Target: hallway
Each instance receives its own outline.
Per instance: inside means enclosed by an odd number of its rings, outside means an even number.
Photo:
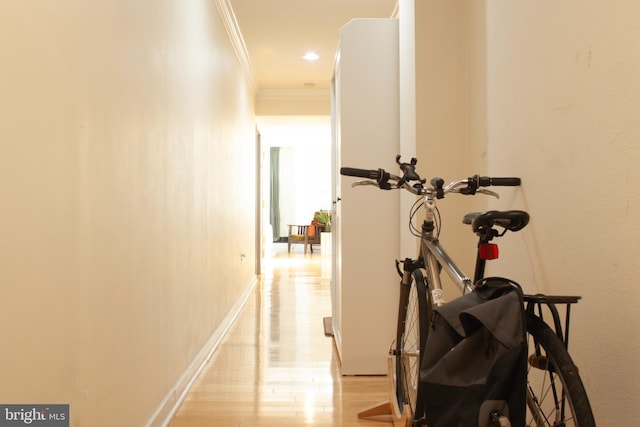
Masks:
[[[359,411],[386,399],[388,384],[386,377],[344,377],[340,375],[339,361],[332,339],[324,335],[322,319],[331,315],[329,261],[318,253],[303,255],[300,249],[287,255],[286,246],[277,245],[274,258],[268,261],[266,272],[261,278],[253,294],[229,331],[227,336],[195,382],[169,427],[190,427],[302,426],[364,426],[381,427],[393,424],[384,419],[357,419]]]

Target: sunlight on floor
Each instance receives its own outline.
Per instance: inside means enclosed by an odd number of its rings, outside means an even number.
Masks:
[[[387,398],[388,382],[386,377],[341,376],[340,363],[332,338],[324,334],[323,318],[331,315],[330,261],[318,253],[304,255],[299,251],[287,253],[286,245],[275,244],[273,252],[274,256],[263,263],[265,272],[260,278],[260,282],[220,346],[203,370],[169,426],[176,427],[215,426],[219,427],[274,426],[384,426],[393,424],[384,420],[358,419],[358,412]]]

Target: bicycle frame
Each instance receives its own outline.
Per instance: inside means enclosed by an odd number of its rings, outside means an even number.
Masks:
[[[422,235],[420,249],[420,255],[424,262],[431,293],[432,300],[434,306],[441,306],[445,304],[444,293],[440,276],[442,268],[457,286],[463,294],[472,291],[474,287],[472,281],[453,261],[440,244],[434,233],[435,228],[434,223],[434,215],[436,207],[435,196],[430,190],[424,197],[424,203],[426,212],[426,216],[422,228]]]

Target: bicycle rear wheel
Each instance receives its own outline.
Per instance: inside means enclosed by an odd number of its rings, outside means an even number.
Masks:
[[[423,353],[427,338],[429,317],[431,312],[431,306],[427,291],[427,284],[423,274],[419,269],[412,272],[412,279],[407,295],[401,298],[399,310],[398,327],[395,351],[395,374],[394,378],[397,402],[401,411],[408,411],[407,419],[419,419],[423,417],[421,390],[419,375],[421,360],[420,355]]]
[[[527,377],[527,426],[587,427],[596,426],[586,392],[577,370],[562,341],[541,319],[535,316],[527,316],[527,328],[529,343],[529,365]]]

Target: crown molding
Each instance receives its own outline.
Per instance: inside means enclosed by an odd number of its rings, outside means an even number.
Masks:
[[[262,89],[257,92],[256,98],[262,100],[322,100],[330,98],[330,89]]]
[[[400,7],[399,2],[398,0],[395,5],[394,9],[391,15],[391,18],[398,19],[399,17],[399,11]]]
[[[247,81],[255,93],[257,86],[250,59],[236,18],[229,0],[215,0],[216,7],[224,25],[234,50],[239,60]]]

